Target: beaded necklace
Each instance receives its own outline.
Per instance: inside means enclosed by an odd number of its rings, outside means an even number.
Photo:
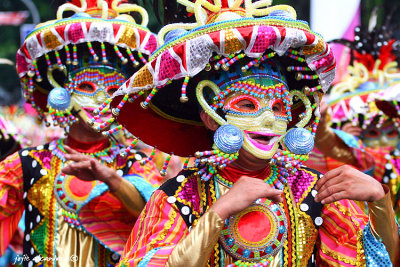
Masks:
[[[101,161],[109,163],[113,162],[120,151],[120,146],[116,144],[117,143],[111,141],[110,146],[100,151],[99,151],[92,153],[84,153],[85,155],[89,155],[100,160]],[[49,148],[51,152],[54,156],[56,156],[62,160],[64,162],[66,161],[65,156],[67,153],[64,147],[64,139],[58,139],[57,141],[53,141],[50,145]]]
[[[268,184],[272,187],[282,190],[283,188],[283,182],[284,184],[282,177],[280,177],[278,168],[276,165],[272,165],[270,171],[268,175],[264,180],[264,182]],[[233,186],[233,182],[228,180],[223,177],[222,177],[216,170],[215,175],[218,181],[225,185],[229,187],[231,187]]]
[[[272,255],[270,258],[264,259],[259,262],[255,263],[242,261],[243,260],[239,260],[233,263],[226,266],[227,267],[267,267],[271,263],[274,258]]]
[[[76,212],[85,202],[88,196],[81,196],[82,192],[89,194],[92,188],[94,188],[98,183],[97,181],[87,182],[79,185],[80,194],[76,194],[74,188],[69,186],[71,182],[77,181],[75,177],[64,174],[61,172],[56,174],[54,182],[54,193],[58,202],[65,211],[63,214],[65,221],[73,227],[80,229],[80,224],[76,218]],[[112,141],[107,148],[93,153],[83,153],[86,155],[96,158],[102,162],[105,162],[109,165],[113,163],[120,150],[120,146],[113,142]],[[60,166],[57,170],[61,170],[66,161],[65,156],[67,153],[64,147],[64,139],[59,139],[50,143],[49,149],[53,155],[60,160],[54,162],[59,162]]]

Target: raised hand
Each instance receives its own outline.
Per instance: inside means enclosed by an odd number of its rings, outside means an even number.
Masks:
[[[363,130],[360,127],[352,125],[352,123],[348,122],[343,125],[342,130],[343,131],[350,134],[354,136],[360,137],[362,133]]]
[[[323,204],[327,204],[344,199],[363,201],[368,201],[370,202],[382,199],[385,195],[385,191],[380,183],[370,176],[363,173],[347,165],[345,165],[328,172],[317,182],[316,187],[317,193],[315,200]]]
[[[65,146],[65,150],[69,153],[65,155],[66,160],[73,161],[61,170],[66,174],[75,176],[80,179],[85,181],[89,181],[98,180],[106,183],[109,187],[111,191],[115,191],[118,188],[122,178],[117,174],[115,170],[104,165],[95,159],[88,155],[82,154],[67,146]]]
[[[275,189],[270,186],[260,179],[242,176],[232,187],[226,194],[222,196],[213,204],[211,208],[222,218],[220,219],[225,219],[232,215],[236,214],[241,211],[250,206],[259,198],[268,198],[273,201],[278,202],[282,202],[282,196],[283,191]]]

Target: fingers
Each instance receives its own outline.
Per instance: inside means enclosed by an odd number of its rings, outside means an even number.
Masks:
[[[342,173],[342,167],[341,167],[334,169],[330,171],[329,171],[318,180],[316,184],[315,188],[318,192],[321,188],[321,187],[325,185],[329,180],[334,178],[338,176]]]
[[[360,136],[362,132],[362,129],[360,127],[354,126],[350,123],[346,123],[348,124],[345,124],[342,128],[343,131],[350,134],[357,136]]]
[[[62,172],[68,175],[70,175],[77,176],[79,179],[79,174],[83,171],[87,170],[91,170],[91,165],[89,161],[84,161],[80,162],[72,163],[62,169]]]
[[[263,187],[259,187],[263,189],[262,190],[258,198],[267,198],[275,202],[283,202],[283,197],[282,199],[283,192],[284,191],[272,188],[263,181]]]
[[[321,202],[323,204],[328,204],[337,201],[341,200],[347,197],[346,190],[347,184],[345,183],[337,183],[339,184],[334,184],[329,186],[325,188],[321,188],[321,189],[317,194],[315,198],[316,203],[317,202]]]
[[[67,145],[64,145],[64,149],[65,149],[67,153],[72,154],[81,154]]]
[[[278,194],[280,195],[274,195],[267,198],[274,202],[279,202],[279,203],[283,202],[283,199],[282,194]]]
[[[83,153],[76,153],[78,154],[72,153],[74,154],[66,154],[65,157],[67,160],[78,162],[83,161],[88,161],[92,159],[90,156],[82,154]]]
[[[327,196],[320,201],[322,205],[328,204],[345,199],[347,199],[346,192],[347,191],[339,191]]]

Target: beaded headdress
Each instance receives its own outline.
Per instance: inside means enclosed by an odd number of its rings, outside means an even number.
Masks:
[[[314,115],[313,110],[317,112],[320,97],[327,90],[335,75],[335,62],[332,52],[319,35],[312,32],[306,22],[296,20],[296,12],[290,6],[270,6],[271,1],[211,1],[197,1],[177,0],[187,7],[188,11],[194,13],[197,22],[192,24],[169,24],[159,31],[158,41],[161,46],[151,57],[148,63],[130,78],[114,95],[110,105],[116,120],[131,133],[146,143],[164,152],[186,157],[195,155],[197,151],[210,150],[213,142],[199,115],[199,105],[208,112],[215,115],[219,100],[223,99],[225,91],[204,81],[212,79],[212,84],[218,83],[218,75],[225,76],[224,85],[229,87],[227,81],[236,81],[245,76],[258,75],[256,68],[264,68],[277,74],[277,83],[270,86],[262,85],[259,89],[265,90],[265,94],[278,95],[293,107],[300,106],[293,112],[293,126],[314,128],[309,122]],[[257,94],[256,84],[239,85],[235,90]],[[277,72],[270,68],[277,64],[281,69]],[[213,116],[220,125],[224,124],[223,120]],[[127,153],[135,145],[136,139],[131,146],[126,149]],[[280,85],[278,80],[282,80],[284,76],[285,84]],[[245,86],[251,86],[252,90],[247,90]],[[208,102],[204,94],[209,94]],[[287,91],[292,91],[290,98]]]
[[[343,123],[350,122],[355,126],[359,126],[365,129],[374,121],[378,121],[378,128],[389,119],[393,119],[398,126],[398,118],[400,115],[400,108],[397,101],[400,101],[399,95],[391,93],[400,81],[400,71],[398,64],[400,57],[400,42],[393,38],[393,28],[390,23],[392,15],[389,15],[382,26],[370,25],[367,29],[360,26],[355,28],[355,37],[353,41],[343,39],[333,40],[333,42],[342,44],[350,48],[351,61],[348,70],[349,75],[342,81],[334,86],[331,91],[328,105],[330,106],[331,122],[334,127],[340,128]],[[389,90],[386,94],[385,90]]]
[[[39,118],[49,124],[47,120],[50,115],[54,123],[65,127],[77,120],[71,112],[70,98],[71,90],[75,78],[85,79],[97,70],[109,69],[122,74],[121,77],[112,77],[118,86],[141,66],[147,62],[146,58],[157,48],[155,36],[146,28],[148,17],[144,9],[136,5],[126,3],[122,0],[72,0],[59,7],[56,20],[40,24],[27,36],[25,41],[17,53],[17,70],[23,86],[23,94],[27,102],[32,104],[39,114]],[[137,24],[132,16],[123,13],[136,12],[141,15],[141,25]],[[62,17],[66,11],[76,13],[68,18]],[[79,72],[85,70],[89,66],[94,68],[87,73],[83,74]],[[103,75],[104,80],[108,79],[107,75]]]

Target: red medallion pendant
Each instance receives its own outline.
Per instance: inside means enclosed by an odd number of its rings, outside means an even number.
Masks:
[[[225,221],[225,225],[220,235],[219,239],[225,250],[234,258],[249,262],[256,262],[270,257],[274,255],[279,251],[286,239],[287,233],[287,220],[283,210],[280,206],[267,199],[259,200],[253,205],[236,215],[231,217]]]

